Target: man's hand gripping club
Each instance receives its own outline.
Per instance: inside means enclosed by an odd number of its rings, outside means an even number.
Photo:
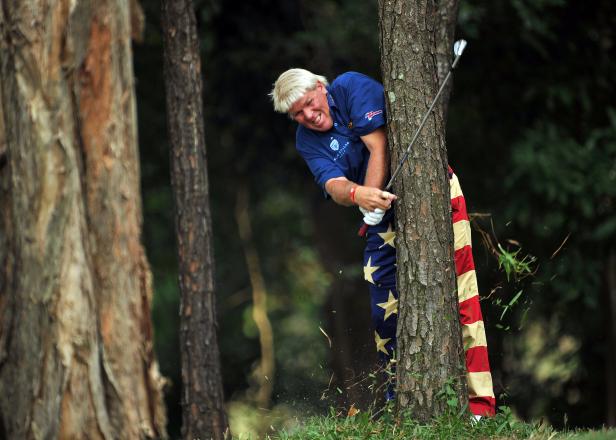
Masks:
[[[357,205],[364,216],[364,223],[368,225],[377,225],[382,219],[386,210],[391,208],[392,202],[398,198],[394,194],[372,187],[359,185],[350,181],[344,177],[329,179],[325,186],[326,190],[331,196],[336,203],[345,206]]]
[[[359,186],[355,188],[355,200],[358,205],[360,212],[364,215],[363,220],[364,224],[371,226],[379,224],[382,220],[385,214],[386,210],[390,209],[392,202],[396,199],[395,195],[377,188]],[[366,201],[364,203],[360,203],[357,199],[357,194],[358,190],[361,194],[365,193],[366,197]]]

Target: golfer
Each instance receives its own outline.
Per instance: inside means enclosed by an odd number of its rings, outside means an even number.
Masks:
[[[296,146],[325,195],[341,205],[358,207],[368,228],[364,256],[364,277],[370,284],[371,310],[376,348],[380,364],[385,368],[389,368],[393,359],[396,341],[397,307],[395,233],[392,204],[396,199],[395,195],[382,190],[389,175],[389,161],[386,130],[386,118],[383,85],[367,76],[356,72],[347,72],[337,77],[330,86],[326,78],[303,69],[294,68],[280,74],[271,93],[275,111],[288,114],[297,123]],[[457,178],[450,168],[449,173],[453,216],[456,268],[460,316],[466,353],[467,376],[471,412],[477,417],[494,414],[495,404],[484,329],[472,256],[470,230],[463,195]],[[393,386],[387,386],[386,399],[394,399]]]

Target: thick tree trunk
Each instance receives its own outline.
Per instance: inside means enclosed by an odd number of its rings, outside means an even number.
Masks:
[[[194,10],[191,0],[162,0],[162,16],[164,51],[164,68],[167,103],[167,118],[171,143],[171,175],[174,194],[178,243],[179,279],[181,294],[181,322],[180,335],[183,389],[182,405],[183,419],[182,434],[184,438],[221,439],[228,430],[227,418],[225,414],[216,327],[216,310],[214,293],[212,236],[202,104],[202,87],[198,37]]]
[[[605,269],[608,309],[606,321],[607,325],[608,341],[606,353],[606,425],[612,427],[616,426],[616,379],[614,372],[616,369],[616,276],[616,249],[610,248],[607,253]]]
[[[140,240],[142,222],[128,3],[120,2],[52,1],[15,2],[4,0],[0,9],[0,74],[7,146],[7,165],[0,169],[0,202],[3,207],[0,222],[0,322],[0,412],[4,431],[0,438],[152,438],[165,436],[165,417],[162,402],[162,383],[153,354],[150,306],[152,292],[151,275]]]
[[[393,189],[402,198],[396,206],[397,238],[397,278],[399,293],[397,388],[399,409],[409,410],[414,418],[424,421],[445,411],[446,403],[435,395],[444,388],[447,381],[452,380],[459,400],[464,404],[467,400],[464,378],[464,360],[456,292],[449,188],[443,119],[441,112],[434,112],[428,121]],[[380,0],[381,58],[388,113],[389,144],[392,150],[392,164],[396,164],[406,148],[438,89],[436,57],[440,18],[434,2],[422,0],[392,2],[388,0]]]
[[[6,141],[6,137],[4,125],[4,117],[2,105],[2,89],[0,86],[0,172],[7,162],[6,156],[7,146]],[[1,11],[0,13],[0,17],[2,17]]]

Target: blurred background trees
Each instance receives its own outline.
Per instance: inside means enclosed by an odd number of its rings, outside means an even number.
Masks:
[[[616,220],[614,202],[616,187],[616,57],[616,5],[607,0],[587,4],[562,0],[496,0],[491,2],[461,1],[457,36],[470,42],[455,78],[448,114],[448,152],[451,164],[463,183],[470,212],[492,214],[478,219],[477,225],[498,239],[504,248],[537,256],[536,274],[519,281],[507,281],[477,236],[474,244],[497,397],[525,419],[544,417],[555,425],[596,426],[614,420],[613,325]],[[362,241],[355,236],[359,214],[326,202],[294,148],[294,125],[283,116],[274,114],[267,95],[277,74],[290,67],[306,67],[332,78],[349,69],[380,78],[376,2],[342,0],[196,1],[203,59],[206,131],[208,148],[223,378],[232,425],[254,427],[268,415],[289,421],[296,414],[370,402],[369,376],[375,357],[369,324],[368,291],[360,277]],[[178,293],[164,105],[160,22],[157,2],[144,3],[146,26],[144,41],[135,50],[146,247],[155,278],[154,312],[156,348],[163,373],[172,380],[167,399],[171,435],[179,428]],[[234,212],[240,182],[248,188],[245,205],[251,221],[252,239],[267,290],[268,311],[276,350],[271,411],[259,410],[254,403],[261,383],[252,376],[261,359],[258,329],[252,318],[252,288]],[[503,308],[522,290],[517,302],[503,314]]]

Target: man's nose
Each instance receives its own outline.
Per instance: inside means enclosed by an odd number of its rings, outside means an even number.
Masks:
[[[306,119],[311,121],[314,117],[315,116],[315,112],[311,109],[307,108],[305,109],[304,110],[304,115]]]

